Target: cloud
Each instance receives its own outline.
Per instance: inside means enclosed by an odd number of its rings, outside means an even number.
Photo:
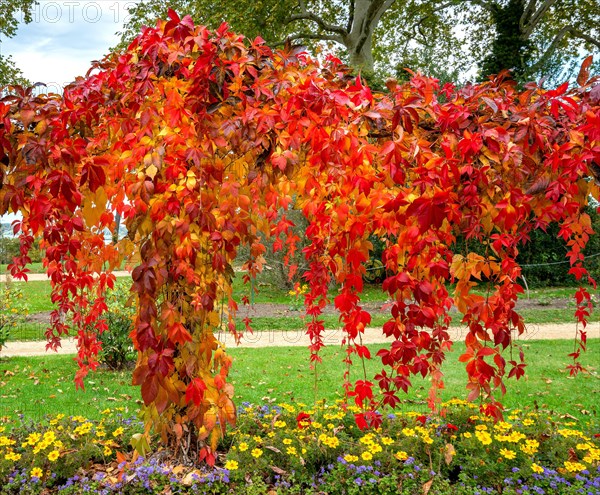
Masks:
[[[74,80],[76,76],[85,74],[90,67],[92,60],[100,60],[119,39],[115,33],[121,29],[127,15],[127,9],[135,1],[103,0],[94,1],[80,0],[41,0],[33,12],[33,20],[29,25],[21,24],[15,37],[11,39],[3,39],[1,47],[3,55],[11,55],[26,77],[33,82],[44,82],[54,91]]]

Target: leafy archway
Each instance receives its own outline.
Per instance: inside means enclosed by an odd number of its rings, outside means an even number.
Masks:
[[[468,329],[463,360],[467,367],[469,399],[481,398],[484,411],[499,418],[505,378],[524,374],[523,354],[506,359],[501,351],[514,348],[513,336],[526,330],[515,309],[520,269],[514,258],[532,231],[558,221],[562,238],[568,239],[571,271],[579,280],[590,278],[582,265],[582,250],[592,232],[589,216],[582,210],[592,192],[597,197],[596,175],[600,161],[600,111],[598,89],[583,73],[580,88],[547,90],[532,85],[522,92],[501,78],[457,89],[416,74],[405,86],[390,82],[386,94],[375,94],[334,57],[320,65],[307,55],[288,50],[273,52],[258,39],[249,41],[223,27],[212,33],[171,12],[169,20],[143,32],[124,53],[110,56],[65,90],[64,95],[36,96],[21,87],[0,102],[1,209],[23,215],[14,225],[21,238],[21,255],[10,268],[14,277],[26,276],[27,253],[35,237],[41,236],[56,309],[47,336],[52,349],[74,326],[79,346],[76,386],[83,387],[85,374],[97,366],[98,334],[106,330],[104,293],[114,284],[113,270],[126,258],[135,262],[131,289],[137,309],[131,336],[139,355],[132,381],[141,387],[144,420],[181,454],[213,463],[216,444],[227,424],[236,421],[232,387],[226,380],[232,363],[217,337],[222,330],[239,335],[233,320],[239,303],[232,298],[233,263],[242,244],[251,247],[243,266],[247,282],[263,268],[265,250],[260,233],[274,239],[275,248],[293,252],[297,239],[285,214],[293,199],[308,221],[305,277],[310,288],[306,298],[311,359],[318,362],[324,328],[321,316],[332,280],[341,287],[333,302],[340,313],[347,364],[372,357],[360,339],[372,316],[361,307],[362,277],[373,233],[386,242],[383,258],[388,274],[382,285],[393,301],[383,333],[394,338],[389,347],[378,352],[383,371],[352,383],[345,374],[345,391],[363,411],[356,416],[358,426],[378,425],[377,407],[396,405],[415,374],[432,376],[431,407],[437,406],[436,391],[443,387],[442,361],[452,344],[448,332],[450,307],[457,306]],[[579,371],[577,357],[586,344],[585,322],[591,308],[589,291],[577,290],[578,345],[571,371]],[[105,242],[105,231],[114,229],[116,216],[123,217],[129,236],[115,244]],[[468,241],[475,239],[486,246],[485,255],[469,252]],[[468,244],[456,244],[459,233]]]

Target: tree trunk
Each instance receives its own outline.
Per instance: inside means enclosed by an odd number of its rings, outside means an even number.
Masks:
[[[372,51],[372,37],[370,34],[360,49],[348,43],[347,47],[349,54],[349,64],[353,67],[364,72],[371,73],[374,71],[374,61]]]

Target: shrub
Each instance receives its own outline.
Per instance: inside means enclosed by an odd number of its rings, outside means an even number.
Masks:
[[[11,282],[6,282],[0,289],[0,350],[3,348],[10,337],[11,330],[24,320],[28,312],[28,305],[23,299],[23,295],[21,289],[15,287]]]
[[[130,335],[134,310],[132,306],[128,303],[128,293],[126,287],[123,283],[117,283],[116,287],[107,295],[107,302],[108,310],[105,317],[108,325],[108,331],[103,332],[98,339],[102,342],[102,350],[99,356],[100,362],[109,368],[115,370],[119,370],[125,368],[135,360],[135,353]]]

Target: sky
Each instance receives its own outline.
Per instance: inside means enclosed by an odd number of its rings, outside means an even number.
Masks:
[[[85,74],[90,67],[92,60],[100,60],[120,39],[115,33],[121,29],[128,13],[127,8],[136,2],[131,0],[40,0],[34,10],[32,23],[28,24],[21,23],[15,37],[11,38],[1,37],[0,49],[2,54],[6,56],[11,55],[16,64],[22,71],[25,77],[34,83],[39,82],[46,83],[46,91],[60,93],[65,85],[74,80],[76,76]],[[20,217],[12,214],[0,217],[2,223],[9,223]]]
[[[11,38],[1,37],[0,52],[6,56],[11,55],[16,64],[22,71],[25,77],[34,83],[41,82],[45,83],[51,92],[58,92],[78,75],[84,75],[90,67],[92,60],[101,60],[108,52],[109,48],[115,46],[120,39],[115,33],[120,30],[127,19],[128,7],[134,4],[136,0],[39,0],[39,4],[33,10],[33,21],[29,24],[21,23],[15,37]]]

